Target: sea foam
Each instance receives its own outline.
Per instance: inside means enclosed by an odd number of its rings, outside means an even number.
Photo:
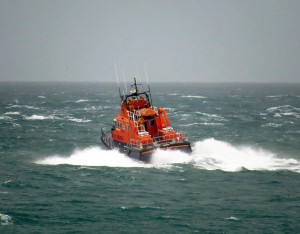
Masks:
[[[185,98],[191,98],[202,99],[206,99],[206,97],[198,95],[184,95],[180,97]]]
[[[136,161],[122,154],[115,150],[104,150],[99,147],[95,146],[93,147],[89,147],[85,149],[80,149],[76,150],[70,155],[66,157],[65,156],[57,155],[52,156],[36,161],[37,164],[56,165],[64,164],[86,166],[96,166],[119,167],[147,167],[148,165],[138,161]]]
[[[5,115],[20,115],[20,112],[6,112]]]
[[[74,118],[70,117],[70,118],[67,119],[70,121],[80,123],[85,123],[93,121],[91,120],[82,119]]]
[[[52,119],[50,120],[58,119],[62,119],[59,117],[51,115],[47,116],[39,115],[31,115],[33,116],[29,116],[23,117],[27,120],[44,120],[48,119],[46,120]]]
[[[133,160],[115,150],[105,150],[97,146],[84,149],[75,150],[72,154],[67,156],[59,155],[50,156],[36,161],[37,164],[54,165],[65,164],[85,166],[92,166],[123,167],[164,168],[167,166],[182,164],[190,164],[197,168],[205,170],[219,170],[231,172],[236,172],[244,169],[251,170],[273,171],[276,170],[288,170],[300,173],[300,161],[292,158],[284,158],[280,157],[274,153],[261,149],[256,148],[249,146],[235,146],[226,142],[216,140],[211,138],[196,142],[190,155],[179,151],[157,150],[154,154],[150,163],[148,164]]]
[[[201,168],[208,170],[217,170],[217,169],[225,171],[233,172],[242,170],[244,168],[250,170],[265,170],[269,171],[278,170],[288,170],[295,171],[300,173],[300,163],[298,160],[290,158],[282,158],[271,152],[261,149],[248,146],[235,146],[226,142],[220,141],[213,139],[207,139],[203,141],[198,141],[194,146],[192,155],[194,158],[195,166]]]
[[[13,224],[11,216],[5,214],[1,214],[0,212],[0,221],[1,225],[9,225]]]
[[[80,99],[75,102],[77,103],[88,102],[90,100],[86,99]]]

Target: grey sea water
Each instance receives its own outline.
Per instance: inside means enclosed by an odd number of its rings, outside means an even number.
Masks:
[[[167,108],[173,128],[186,132],[192,144],[193,152],[190,156],[179,152],[157,151],[149,165],[134,161],[115,151],[107,151],[100,141],[101,127],[109,128],[113,118],[118,112],[119,99],[117,85],[110,83],[24,83],[2,82],[0,86],[0,233],[300,233],[300,190],[299,186],[300,172],[300,84],[151,84],[153,104]]]

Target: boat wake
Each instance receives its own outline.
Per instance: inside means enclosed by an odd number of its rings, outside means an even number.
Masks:
[[[248,146],[235,146],[225,142],[212,139],[204,139],[206,140],[196,142],[191,155],[179,151],[157,150],[154,154],[150,163],[146,164],[142,162],[136,161],[116,151],[108,151],[96,146],[83,149],[75,150],[70,156],[55,155],[36,161],[37,164],[52,165],[67,164],[72,165],[97,167],[101,166],[114,167],[124,167],[163,168],[172,166],[175,164],[190,164],[197,168],[205,170],[220,170],[230,172],[237,172],[244,169],[251,170],[267,171],[284,170],[294,171],[300,173],[300,161],[292,158],[284,158],[280,157],[274,153],[262,149],[258,149]]]
[[[194,165],[197,167],[208,170],[220,170],[232,172],[239,171],[243,169],[252,170],[270,171],[279,170],[288,170],[300,173],[300,161],[292,158],[284,158],[280,157],[274,153],[267,151],[263,149],[258,149],[248,146],[234,146],[228,143],[220,141],[213,139],[206,139],[206,140],[197,142],[194,147],[192,157],[193,155]]]

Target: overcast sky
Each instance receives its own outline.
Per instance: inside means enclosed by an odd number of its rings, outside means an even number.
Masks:
[[[0,81],[14,80],[25,81],[115,81],[115,63],[122,78],[123,69],[127,80],[136,75],[145,80],[144,63],[146,63],[150,81],[215,82],[300,82],[300,0],[290,0],[195,0],[135,0],[109,0],[105,1],[79,0],[0,0]]]

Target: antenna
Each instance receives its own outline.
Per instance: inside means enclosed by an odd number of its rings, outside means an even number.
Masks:
[[[146,64],[144,62],[144,67],[146,75],[147,82],[148,84],[148,88],[149,86],[149,82],[147,70]]]
[[[126,92],[127,94],[127,87],[125,75],[124,70],[123,68],[123,75],[124,83]]]
[[[117,81],[117,82],[119,88],[119,81],[118,77],[117,66],[115,64],[115,70]]]
[[[122,101],[123,98],[122,97],[119,83],[118,75],[116,63],[115,65],[115,69],[117,81],[119,90],[119,93],[121,101]]]

